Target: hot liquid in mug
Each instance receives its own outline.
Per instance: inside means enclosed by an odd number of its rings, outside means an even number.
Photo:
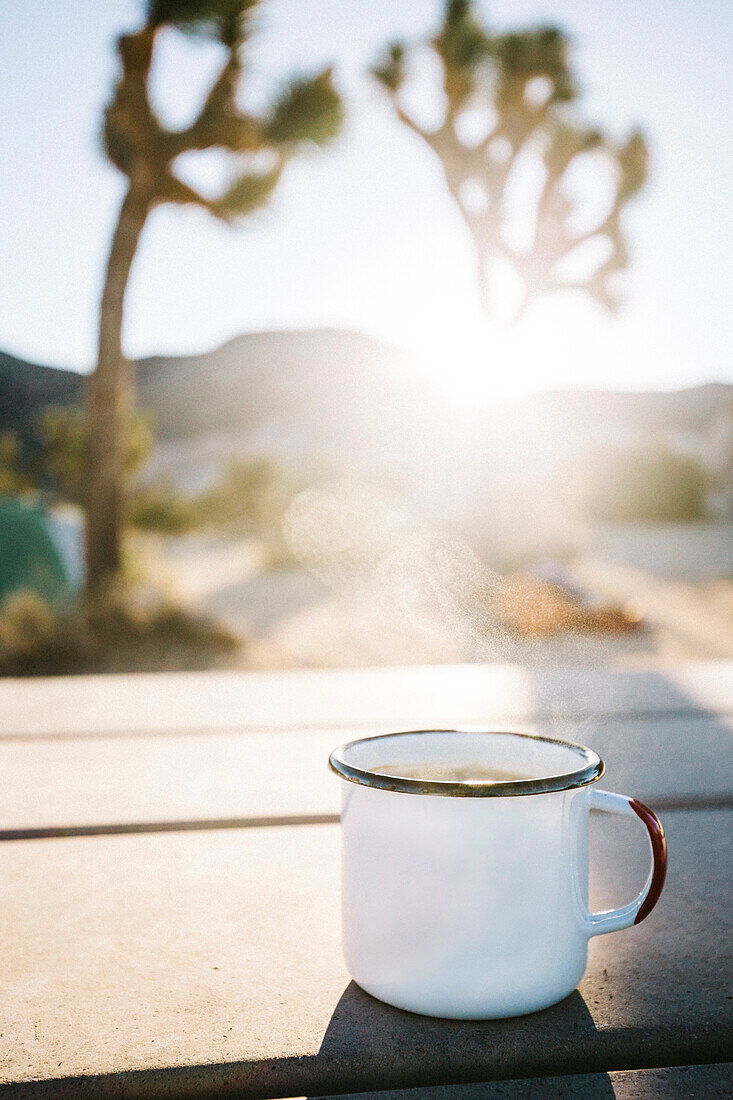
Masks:
[[[467,1019],[501,1018],[526,1014],[552,1005],[575,990],[585,971],[589,938],[637,924],[651,912],[661,892],[666,872],[666,844],[661,824],[651,810],[633,798],[596,789],[592,785],[604,772],[603,762],[594,751],[570,743],[524,734],[456,729],[390,734],[353,741],[333,751],[329,765],[343,780],[342,837],[343,945],[346,964],[355,982],[372,995],[396,1007],[431,1016]],[[588,912],[588,819],[591,808],[638,818],[647,829],[653,861],[645,886],[630,904],[600,914]]]

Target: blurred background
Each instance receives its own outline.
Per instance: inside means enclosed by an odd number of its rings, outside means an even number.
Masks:
[[[627,664],[733,655],[733,378],[729,346],[733,160],[725,106],[732,98],[733,15],[726,1],[586,4],[571,0],[497,2],[226,0],[79,1],[70,6],[32,0],[4,14],[0,123],[7,167],[0,180],[0,248],[4,274],[0,308],[0,673],[7,675],[209,667],[274,668],[496,660]]]

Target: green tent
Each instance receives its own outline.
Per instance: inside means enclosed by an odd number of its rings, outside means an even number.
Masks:
[[[60,601],[70,594],[72,587],[64,564],[57,548],[49,533],[42,510],[12,497],[0,497],[0,606],[11,593],[21,590],[32,590],[44,599],[52,603]]]

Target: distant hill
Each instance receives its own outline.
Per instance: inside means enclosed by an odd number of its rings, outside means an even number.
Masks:
[[[549,418],[557,430],[593,429],[604,423],[609,426],[623,426],[631,432],[650,435],[660,432],[678,431],[701,432],[726,402],[733,401],[733,385],[714,382],[682,390],[647,392],[571,390],[539,393],[523,400],[526,408]]]
[[[135,363],[138,405],[154,414],[156,437],[161,443],[201,436],[212,432],[245,434],[263,423],[295,411],[325,428],[347,412],[363,420],[373,414],[378,418],[385,405],[397,400],[404,377],[404,361],[399,352],[374,338],[348,331],[309,330],[288,332],[265,332],[239,336],[212,352],[188,356],[151,357]],[[38,422],[45,408],[80,404],[83,394],[84,376],[75,372],[30,363],[0,351],[0,431],[15,431],[28,448],[38,446]]]
[[[82,400],[83,377],[76,372],[34,364],[0,351],[0,433],[11,432],[17,434],[26,450],[35,450],[39,444],[39,420],[45,408],[55,406],[64,406],[77,404]]]
[[[155,412],[157,437],[162,441],[222,430],[244,431],[296,408],[305,418],[331,420],[334,414],[349,409],[358,414],[391,396],[396,399],[404,365],[401,353],[374,338],[353,332],[323,329],[286,332],[264,332],[240,336],[207,354],[182,357],[156,357],[137,362],[138,397],[140,405]]]
[[[379,455],[385,450],[417,453],[436,444],[439,434],[447,455],[464,457],[467,451],[489,452],[504,429],[515,442],[521,438],[530,452],[549,443],[568,454],[581,450],[589,441],[646,437],[672,432],[701,432],[733,397],[733,386],[712,384],[676,392],[642,393],[575,391],[546,392],[504,403],[500,417],[474,410],[472,436],[463,430],[472,413],[446,415],[440,399],[408,367],[404,354],[377,339],[350,331],[326,329],[255,333],[234,338],[216,350],[199,355],[146,358],[136,363],[138,404],[154,413],[157,448],[153,467],[188,480],[204,467],[214,468],[233,450],[274,450],[295,456],[310,453],[350,455],[357,451]],[[31,451],[38,446],[38,420],[44,408],[81,402],[83,375],[30,363],[0,352],[0,431],[15,431]]]

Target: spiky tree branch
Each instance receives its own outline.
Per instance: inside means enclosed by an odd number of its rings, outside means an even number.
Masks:
[[[121,36],[118,42],[119,74],[104,117],[103,138],[107,158],[127,177],[127,187],[108,259],[101,305],[97,363],[87,386],[86,419],[88,437],[85,506],[88,593],[93,599],[104,593],[120,572],[123,507],[123,435],[133,398],[129,367],[122,353],[121,336],[125,293],[139,240],[150,210],[163,203],[192,204],[229,223],[266,205],[288,162],[307,144],[323,146],[337,134],[341,121],[341,104],[328,69],[314,77],[290,81],[269,109],[259,115],[243,110],[236,99],[243,71],[243,54],[252,32],[257,0],[149,0],[146,20],[137,32]],[[212,38],[222,45],[225,58],[194,122],[186,128],[171,131],[158,117],[149,100],[148,83],[158,33],[166,26]],[[216,196],[206,196],[178,176],[175,163],[182,154],[219,148],[232,154],[237,166],[228,185]]]
[[[615,276],[627,266],[628,254],[621,223],[622,210],[645,183],[647,149],[641,132],[635,131],[622,144],[574,119],[572,106],[578,94],[568,59],[568,39],[557,27],[544,26],[516,33],[493,34],[478,22],[471,0],[448,0],[440,32],[418,47],[428,47],[439,63],[446,110],[438,129],[425,129],[405,108],[400,95],[409,75],[411,49],[400,43],[391,44],[372,75],[383,86],[400,121],[429,145],[440,160],[449,192],[459,208],[475,244],[479,285],[486,310],[492,313],[491,262],[498,256],[511,263],[523,282],[523,295],[516,312],[518,317],[538,295],[561,290],[582,290],[608,309],[615,309],[619,301],[613,286]],[[578,234],[571,229],[576,208],[566,192],[568,170],[579,156],[595,151],[605,165],[611,181],[611,204],[592,227]],[[518,159],[530,157],[539,161],[544,171],[544,185],[533,209],[527,209],[527,219],[534,224],[534,238],[527,249],[510,247],[505,236],[507,201]],[[582,245],[593,239],[605,240],[609,255],[581,278],[568,278],[562,264]],[[487,132],[471,145],[460,137],[460,120],[466,110],[484,108],[488,117]],[[467,186],[473,187],[473,202],[467,197]],[[476,188],[484,200],[476,206]]]

